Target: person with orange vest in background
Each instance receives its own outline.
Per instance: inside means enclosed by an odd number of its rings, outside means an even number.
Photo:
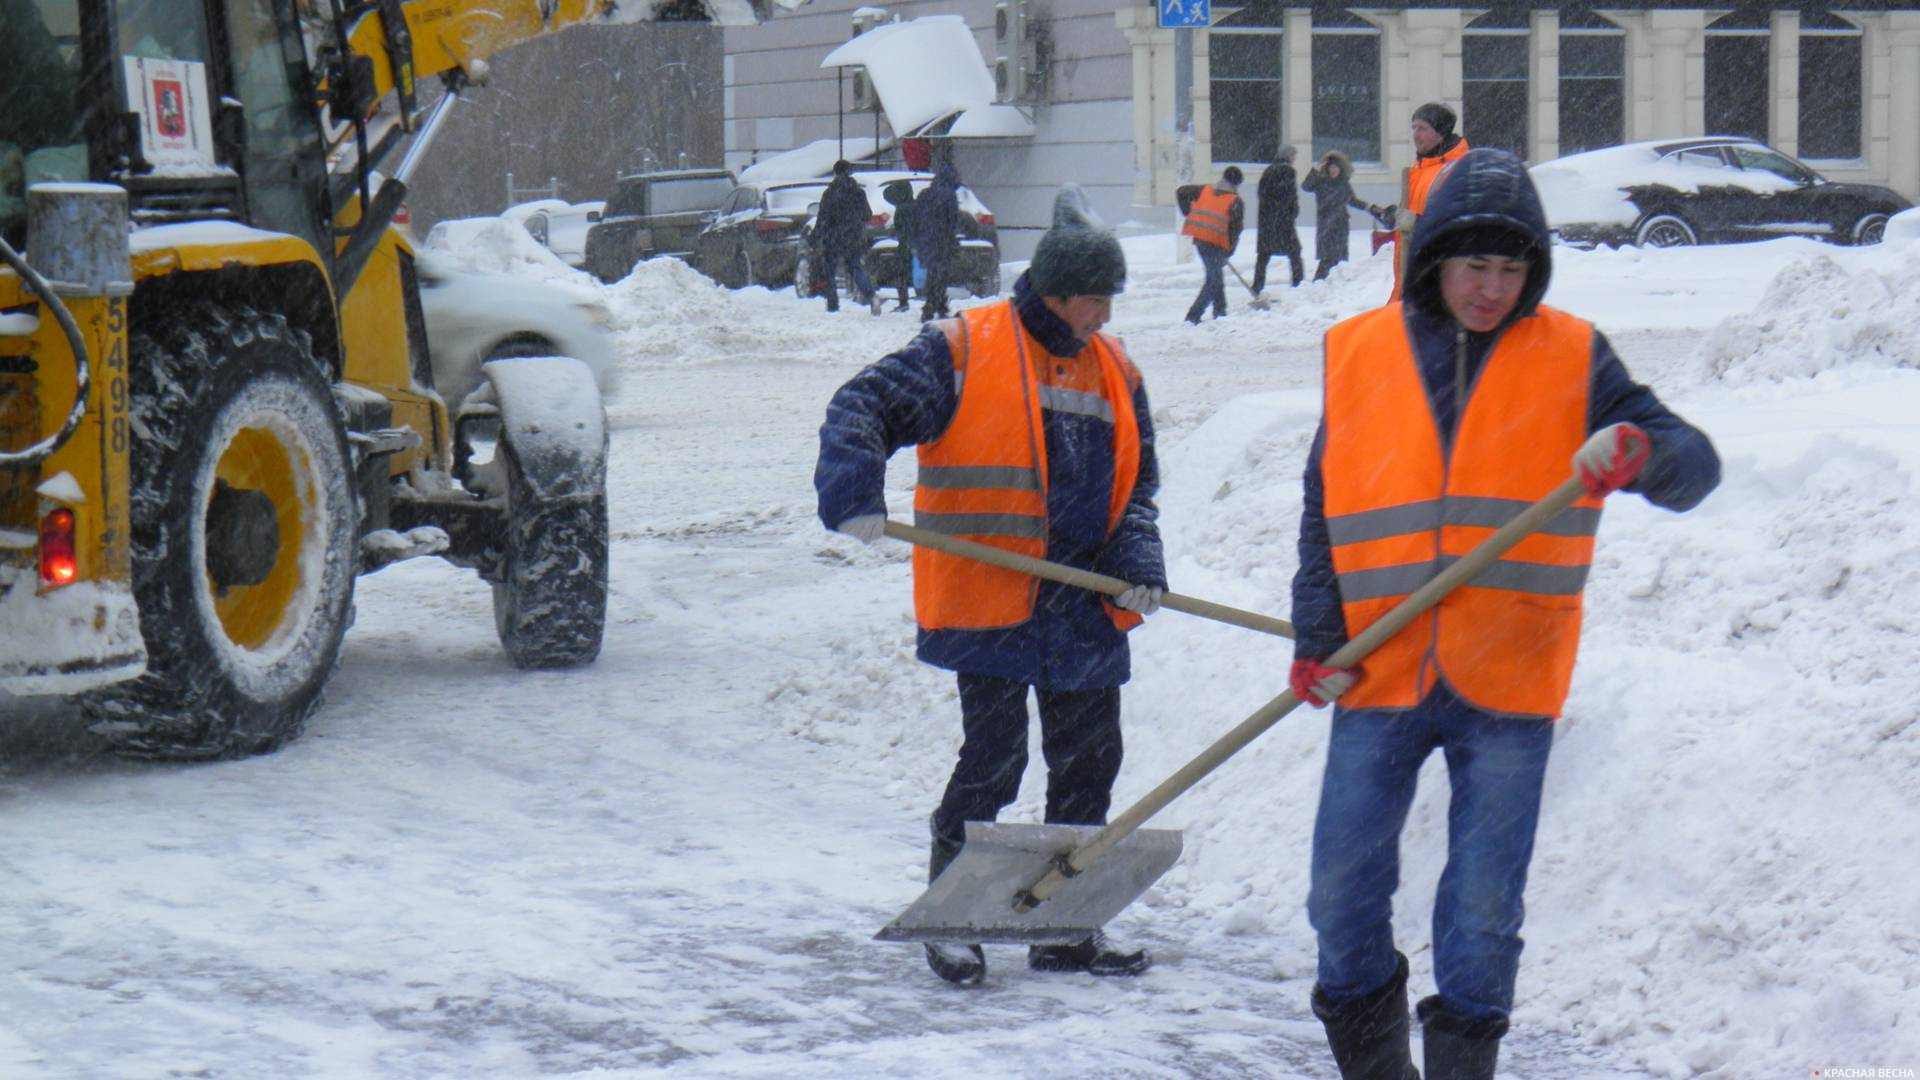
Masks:
[[[1167,584],[1154,500],[1159,480],[1148,400],[1140,374],[1117,339],[1099,332],[1125,284],[1126,262],[1118,239],[1092,216],[1078,187],[1068,184],[1013,296],[928,325],[911,343],[858,373],[836,392],[827,408],[815,478],[820,519],[830,528],[869,543],[883,533],[886,461],[900,447],[919,447],[913,521],[919,527],[1127,580],[1134,586],[1114,599],[921,547],[912,552],[918,659],[956,673],[964,736],[955,767],[931,822],[930,882],[963,848],[965,821],[989,822],[1015,800],[1027,762],[1029,690],[1037,701],[1048,774],[1045,819],[1049,824],[1104,825],[1122,758],[1120,686],[1131,676],[1127,631],[1157,610]],[[1027,962],[1037,970],[1132,976],[1149,967],[1147,952],[1117,945],[1100,932],[1077,944],[1031,947]],[[927,945],[929,967],[950,983],[976,985],[986,973],[980,945]]]
[[[1403,197],[1400,204],[1383,207],[1368,206],[1369,213],[1392,229],[1383,242],[1376,232],[1375,251],[1385,242],[1395,243],[1394,284],[1390,302],[1401,298],[1403,277],[1413,232],[1419,216],[1424,213],[1433,187],[1446,168],[1469,151],[1470,145],[1455,130],[1457,118],[1453,110],[1440,102],[1428,102],[1414,111],[1410,124],[1410,138],[1416,152],[1415,162],[1405,173]]]
[[[1345,1080],[1412,1080],[1407,958],[1395,949],[1391,910],[1399,875],[1398,846],[1423,760],[1436,749],[1444,752],[1451,787],[1447,861],[1435,901],[1431,957],[1437,993],[1420,1001],[1426,1080],[1491,1080],[1514,998],[1525,888],[1553,729],[1568,694],[1580,632],[1581,604],[1604,498],[1625,489],[1669,510],[1688,511],[1718,485],[1721,465],[1711,442],[1631,378],[1602,333],[1583,319],[1541,304],[1550,279],[1550,239],[1541,203],[1522,161],[1503,151],[1482,148],[1460,157],[1416,224],[1404,299],[1335,325],[1324,337],[1324,415],[1308,456],[1292,611],[1297,637],[1290,684],[1300,701],[1318,706],[1337,699],[1313,838],[1308,912],[1318,943],[1317,982],[1310,1001]],[[1578,476],[1588,495],[1386,642],[1356,669],[1334,670],[1324,660],[1409,594],[1570,476]]]
[[[1220,180],[1211,185],[1185,185],[1176,190],[1176,199],[1180,210],[1187,218],[1180,232],[1191,239],[1204,268],[1203,286],[1185,317],[1190,324],[1198,324],[1210,303],[1216,318],[1225,317],[1227,309],[1223,269],[1235,249],[1244,225],[1245,203],[1236,193],[1244,175],[1237,166],[1227,166]]]

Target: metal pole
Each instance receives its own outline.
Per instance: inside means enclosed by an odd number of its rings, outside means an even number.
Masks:
[[[1195,139],[1193,97],[1194,44],[1192,31],[1175,28],[1174,72],[1176,160],[1178,183],[1183,186],[1193,182],[1194,146]],[[1174,239],[1176,247],[1175,262],[1184,263],[1193,257],[1191,245],[1185,242],[1179,231],[1179,216],[1176,204]]]
[[[844,159],[845,124],[844,67],[836,67],[836,87],[838,138],[838,151],[837,158]]]

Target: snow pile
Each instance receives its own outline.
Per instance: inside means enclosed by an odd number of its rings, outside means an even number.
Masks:
[[[1895,258],[1862,267],[1857,259],[1852,270],[1825,255],[1790,264],[1776,276],[1758,306],[1750,313],[1727,320],[1707,339],[1703,359],[1712,375],[1731,385],[1763,381],[1780,382],[1848,366],[1889,367],[1920,367],[1920,276],[1908,260]]]

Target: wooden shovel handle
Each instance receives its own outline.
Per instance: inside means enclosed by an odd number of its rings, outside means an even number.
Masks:
[[[949,554],[1115,597],[1134,586],[1125,580],[1035,558],[894,521],[889,519],[884,526],[885,535]],[[1162,598],[1162,607],[1213,620],[1291,639],[1294,635],[1293,625],[1285,620],[1167,591]]]
[[[1069,879],[1089,866],[1151,817],[1294,709],[1300,703],[1290,689],[1272,700],[1139,800],[1066,858],[1066,870],[1052,869],[1016,901],[1016,910],[1025,911],[1047,899]],[[1579,480],[1571,477],[1422,586],[1325,661],[1330,667],[1345,668],[1356,664],[1453,590],[1478,574],[1508,550],[1586,494]]]

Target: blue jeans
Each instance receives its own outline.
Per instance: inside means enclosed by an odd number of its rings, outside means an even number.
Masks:
[[[826,296],[828,309],[838,309],[837,268],[844,263],[850,281],[856,291],[856,302],[866,303],[875,291],[874,285],[864,269],[860,247],[836,248],[827,245],[822,251],[822,268],[826,276]]]
[[[1224,270],[1229,254],[1223,249],[1204,242],[1196,241],[1193,246],[1203,265],[1204,277],[1202,289],[1186,315],[1187,321],[1197,323],[1207,307],[1211,304],[1216,318],[1226,315],[1226,295],[1224,283]]]
[[[1390,903],[1399,883],[1399,838],[1414,797],[1420,765],[1435,747],[1444,751],[1452,791],[1448,820],[1448,858],[1438,888],[1431,930],[1438,995],[1455,1013],[1475,1019],[1505,1017],[1511,1009],[1522,942],[1523,898],[1552,736],[1552,721],[1493,716],[1467,705],[1441,683],[1417,708],[1402,712],[1335,708],[1326,769],[1313,840],[1309,919],[1317,934],[1319,986],[1335,1001],[1355,1000],[1383,986],[1396,972]]]

